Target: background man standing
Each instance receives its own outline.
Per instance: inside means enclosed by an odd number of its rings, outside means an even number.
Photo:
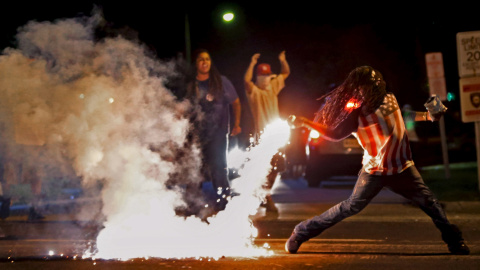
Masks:
[[[255,134],[257,140],[265,127],[271,122],[279,117],[278,99],[278,95],[285,86],[285,79],[290,75],[290,69],[285,56],[285,51],[282,51],[278,57],[281,67],[281,72],[277,75],[272,73],[270,65],[266,63],[258,64],[256,71],[256,78],[255,83],[252,81],[254,68],[257,64],[260,54],[257,53],[252,56],[250,64],[247,69],[244,77],[245,89],[254,120]],[[279,171],[284,170],[285,162],[281,154],[277,154],[272,160],[272,168],[267,178],[266,189],[271,190]],[[279,213],[271,197],[271,193],[266,196],[266,211],[270,212]]]

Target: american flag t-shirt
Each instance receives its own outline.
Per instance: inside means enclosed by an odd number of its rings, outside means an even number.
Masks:
[[[362,161],[364,170],[368,173],[378,175],[390,175],[399,173],[414,164],[411,153],[407,135],[405,131],[405,126],[399,106],[395,97],[392,93],[388,93],[385,97],[383,104],[372,114],[365,116],[359,115],[359,126],[355,135],[364,150],[363,161]]]

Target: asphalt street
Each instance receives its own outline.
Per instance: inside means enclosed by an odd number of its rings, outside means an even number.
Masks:
[[[14,215],[0,222],[0,226],[6,235],[0,242],[0,269],[90,269],[94,266],[101,269],[277,269],[403,269],[407,268],[428,269],[480,269],[480,202],[448,202],[444,203],[447,214],[451,222],[457,224],[463,231],[465,239],[471,250],[471,254],[467,256],[451,255],[432,222],[423,212],[395,194],[384,190],[360,213],[343,221],[320,235],[303,244],[297,254],[287,254],[284,250],[284,245],[294,226],[299,222],[320,213],[349,196],[353,182],[347,178],[341,181],[324,182],[319,188],[309,188],[303,179],[278,181],[273,189],[273,197],[279,209],[279,216],[266,215],[263,207],[258,209],[258,213],[251,218],[259,233],[254,243],[259,246],[269,245],[274,255],[262,257],[235,258],[225,257],[215,260],[202,260],[193,258],[181,259],[137,259],[126,261],[82,259],[80,254],[92,244],[99,229],[98,224],[87,224],[75,219],[71,213],[62,213],[49,215],[42,222],[28,223],[24,215]],[[62,254],[49,254],[46,246],[53,250],[63,250]]]

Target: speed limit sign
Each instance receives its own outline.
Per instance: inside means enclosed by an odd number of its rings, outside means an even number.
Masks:
[[[461,32],[457,33],[457,44],[458,64],[459,76],[461,77],[480,76],[480,31],[472,31],[470,32]]]

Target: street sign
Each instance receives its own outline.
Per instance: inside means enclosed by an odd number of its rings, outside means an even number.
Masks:
[[[469,32],[461,32],[457,33],[457,48],[458,64],[459,76],[463,78],[463,77],[476,76],[480,76],[480,31],[471,31]]]
[[[428,78],[430,93],[430,95],[438,95],[440,99],[440,100],[445,101],[447,98],[447,94],[445,78],[443,77],[439,77],[441,78]]]
[[[480,107],[480,36],[480,31],[471,31],[469,32],[461,32],[457,33],[457,44],[458,66],[460,81],[460,89],[462,113],[462,122],[475,122],[476,145],[477,155],[477,162],[478,188],[480,191]]]
[[[447,100],[447,93],[445,80],[444,75],[444,67],[442,53],[438,52],[434,52],[432,53],[427,53],[425,56],[427,72],[429,84],[430,95],[438,95],[441,100]]]
[[[433,52],[435,53],[428,53],[425,55],[427,70],[427,74],[429,78],[435,78],[444,77],[444,69],[442,53],[438,52]]]
[[[466,78],[460,78],[460,97],[462,113],[462,122],[473,122],[480,121],[480,77],[470,77]]]

